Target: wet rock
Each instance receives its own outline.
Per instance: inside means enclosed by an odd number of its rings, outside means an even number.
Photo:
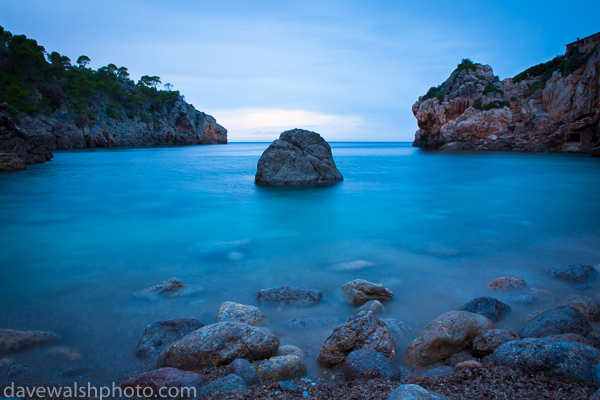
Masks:
[[[226,367],[226,374],[234,374],[241,377],[245,381],[247,386],[249,386],[260,383],[260,379],[258,374],[249,361],[244,359],[236,359]]]
[[[393,292],[381,284],[377,284],[361,279],[357,279],[343,285],[342,291],[350,303],[355,306],[360,306],[371,300],[378,300],[382,301],[391,299],[393,296]]]
[[[363,311],[350,317],[341,325],[334,329],[333,333],[328,337],[321,349],[317,361],[321,364],[327,366],[333,366],[341,364],[349,353],[355,350],[364,349],[368,349],[376,351],[393,360],[395,359],[396,353],[396,347],[388,327],[371,311]]]
[[[292,305],[303,306],[314,305],[322,300],[323,295],[318,289],[304,289],[285,286],[284,287],[278,288],[263,289],[258,292],[257,297],[258,301],[262,303],[281,305]]]
[[[553,291],[552,293],[550,290],[535,288],[531,288],[530,291],[534,294],[541,297],[549,297],[553,295]]]
[[[198,388],[206,383],[206,379],[201,375],[193,372],[185,371],[179,369],[167,367],[143,373],[126,381],[119,385],[121,389],[138,387],[143,389],[148,388],[152,390],[153,395],[158,395],[161,388]]]
[[[244,380],[240,377],[234,374],[231,374],[224,377],[215,380],[207,384],[200,388],[198,392],[198,398],[202,398],[212,396],[216,394],[223,393],[231,393],[236,392],[247,393],[247,386]]]
[[[0,172],[10,172],[21,171],[26,169],[26,164],[21,157],[16,154],[12,153],[0,153]]]
[[[136,353],[139,356],[158,356],[160,352],[176,341],[195,330],[200,328],[204,325],[195,318],[181,318],[173,320],[157,321],[147,326],[143,335],[138,345]]]
[[[585,316],[575,309],[568,306],[559,306],[550,308],[540,314],[529,320],[523,329],[521,337],[530,338],[539,338],[555,334],[570,333],[578,333],[586,336],[592,329],[592,328]]]
[[[471,300],[459,308],[459,310],[479,314],[484,316],[494,322],[496,322],[508,314],[511,310],[510,306],[507,305],[492,297],[486,297],[479,297]]]
[[[421,376],[425,377],[437,377],[448,376],[454,374],[454,368],[449,366],[443,366],[439,367],[433,368],[426,372]]]
[[[82,358],[81,354],[75,350],[69,347],[65,346],[59,346],[51,348],[46,353],[52,357],[61,358],[68,361],[77,361]]]
[[[403,362],[407,365],[413,368],[417,368],[438,362],[451,355],[471,346],[473,339],[480,335],[485,331],[493,328],[493,323],[487,318],[481,315],[463,311],[451,311],[438,317],[425,327],[416,339],[411,342],[405,353]]]
[[[352,351],[345,359],[343,367],[344,375],[347,381],[362,379],[366,379],[381,378],[399,381],[401,378],[401,372],[397,365],[388,358],[375,351],[366,349]]]
[[[276,354],[277,356],[294,355],[304,359],[304,352],[299,348],[295,346],[291,345],[285,345],[279,347]]]
[[[532,373],[543,372],[566,379],[585,381],[592,378],[593,369],[600,361],[600,351],[585,344],[534,338],[527,338],[506,343],[497,348],[492,356],[492,364],[523,370]]]
[[[371,311],[375,313],[379,313],[385,311],[385,308],[381,302],[377,300],[370,300],[361,306],[358,310],[358,312],[363,311]]]
[[[596,322],[600,321],[600,305],[597,301],[590,297],[582,295],[572,295],[560,298],[559,298],[547,304],[536,309],[525,318],[525,322],[528,322],[540,314],[550,309],[560,306],[568,306],[575,309],[585,316],[590,322]]]
[[[334,327],[344,321],[342,318],[315,317],[311,317],[307,318],[299,318],[291,319],[285,322],[286,326],[291,329],[296,330],[303,330],[319,328],[323,328]]]
[[[298,129],[293,129],[282,133],[264,152],[258,162],[255,183],[259,185],[280,186],[325,184],[344,180],[342,174],[337,170],[329,145],[320,135],[314,132]]]
[[[396,344],[407,344],[412,341],[416,337],[413,331],[408,325],[403,322],[393,318],[381,318],[381,321],[384,322],[389,329]]]
[[[524,304],[526,305],[533,304],[537,302],[537,299],[533,296],[529,294],[514,294],[516,295],[511,295],[505,298],[504,301],[520,304]]]
[[[567,282],[580,284],[595,281],[599,274],[597,270],[593,267],[589,265],[573,264],[569,264],[569,265],[552,268],[549,273],[552,277]]]
[[[483,366],[479,361],[473,360],[467,360],[458,363],[454,365],[454,370],[459,371],[467,369],[473,369],[482,368]]]
[[[592,346],[597,348],[600,347],[600,329],[596,329],[588,333],[586,337]]]
[[[556,340],[568,342],[574,342],[581,343],[592,346],[591,342],[585,337],[579,334],[571,333],[563,333],[565,334],[560,334],[550,335],[543,338],[547,339]]]
[[[442,363],[449,366],[454,367],[458,364],[467,361],[478,361],[479,359],[471,354],[468,350],[464,350],[462,351],[461,351],[451,355],[443,360]]]
[[[496,348],[505,343],[514,340],[520,340],[520,337],[516,334],[508,330],[502,329],[492,329],[484,332],[473,340],[472,349],[472,353],[477,357],[481,358],[492,353]]]
[[[514,276],[507,276],[498,278],[488,284],[488,288],[495,290],[500,290],[517,289],[522,288],[526,286],[526,282],[522,278]]]
[[[200,328],[192,332],[173,344],[160,355],[158,362],[158,367],[168,366],[182,369],[191,370],[229,364],[237,358],[244,358],[249,360],[264,359],[275,355],[279,344],[279,338],[269,330],[265,328],[255,327],[246,324],[234,322],[222,322]]]
[[[220,307],[216,317],[216,322],[239,322],[254,326],[261,326],[265,325],[269,322],[266,317],[259,308],[252,306],[228,301],[223,303]]]
[[[44,343],[53,341],[58,339],[58,337],[52,333],[39,331],[19,331],[7,329],[0,329],[0,354],[6,352],[19,350]]]
[[[168,297],[166,298],[187,296],[194,293],[203,292],[205,288],[197,287],[193,287],[183,284],[178,278],[171,278],[151,287],[137,291],[134,295],[139,298],[154,299],[162,297]]]
[[[431,391],[425,389],[420,386],[413,384],[405,384],[398,386],[395,390],[391,392],[387,399],[388,400],[451,400],[448,397],[435,392]]]
[[[307,372],[307,367],[304,361],[300,357],[293,355],[287,355],[285,356],[278,356],[272,357],[267,360],[262,360],[253,362],[253,367],[257,372],[261,380],[270,382],[305,377]]]
[[[593,381],[594,385],[598,388],[600,388],[600,364],[599,364],[595,366],[593,372]]]
[[[345,263],[341,263],[333,265],[330,269],[334,271],[355,271],[373,267],[377,265],[376,263],[371,261],[365,260],[357,260]]]

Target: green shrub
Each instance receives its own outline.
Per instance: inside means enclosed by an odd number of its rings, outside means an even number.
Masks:
[[[545,82],[537,81],[535,81],[529,90],[524,95],[526,98],[531,96],[540,88],[544,88],[545,86]]]
[[[504,92],[491,83],[488,83],[486,87],[485,87],[483,91],[483,95],[485,95],[489,93],[497,93],[504,94]]]
[[[466,58],[462,59],[461,63],[457,65],[457,67],[455,70],[456,73],[459,74],[464,71],[470,70],[475,71],[476,69],[476,64],[471,61],[470,59]]]
[[[506,107],[510,107],[510,103],[506,101],[502,101],[496,100],[491,102],[484,106],[474,106],[475,109],[482,111],[488,111],[492,109],[494,109]]]

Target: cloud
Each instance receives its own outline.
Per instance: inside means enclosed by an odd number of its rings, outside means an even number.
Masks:
[[[286,130],[297,128],[315,131],[321,134],[328,140],[348,140],[349,136],[359,135],[364,121],[360,117],[353,115],[338,115],[299,109],[292,110],[280,109],[245,108],[227,109],[213,110],[212,115],[216,117],[219,123],[227,128],[229,141],[271,141],[279,137],[280,133]]]

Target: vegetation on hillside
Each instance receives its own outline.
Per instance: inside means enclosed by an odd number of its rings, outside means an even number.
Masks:
[[[437,98],[441,103],[444,99],[445,95],[447,94],[445,89],[441,85],[436,87],[431,87],[427,93],[419,100],[424,101],[431,98]],[[470,59],[466,58],[461,61],[451,75],[451,77],[456,78],[461,72],[470,70],[475,71],[477,66]]]
[[[588,62],[590,58],[597,50],[598,46],[593,51],[586,53],[580,53],[578,48],[576,47],[570,50],[567,54],[556,57],[550,61],[533,66],[518,74],[513,78],[513,82],[517,83],[527,78],[537,78],[538,81],[545,85],[546,81],[550,78],[555,71],[560,71],[565,76],[570,74],[575,71]]]
[[[58,110],[75,115],[85,123],[103,113],[113,119],[128,118],[139,118],[147,122],[151,122],[153,113],[161,108],[163,104],[173,101],[180,95],[179,91],[172,91],[172,85],[166,83],[163,87],[167,90],[158,90],[161,81],[159,77],[144,75],[136,84],[129,76],[127,68],[109,64],[96,70],[89,68],[90,58],[84,55],[78,57],[74,66],[68,57],[55,52],[49,53],[34,40],[22,35],[13,35],[0,26],[0,102],[7,102],[11,113],[26,112],[30,114],[50,114]]]

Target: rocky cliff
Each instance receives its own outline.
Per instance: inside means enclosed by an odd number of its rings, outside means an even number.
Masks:
[[[568,54],[556,58],[550,62],[533,67],[516,76],[500,81],[488,65],[475,64],[465,59],[442,85],[432,88],[413,105],[412,110],[418,122],[419,129],[416,133],[413,147],[444,149],[506,150],[543,152],[575,152],[600,154],[600,53],[598,44],[581,49],[573,48]]]

